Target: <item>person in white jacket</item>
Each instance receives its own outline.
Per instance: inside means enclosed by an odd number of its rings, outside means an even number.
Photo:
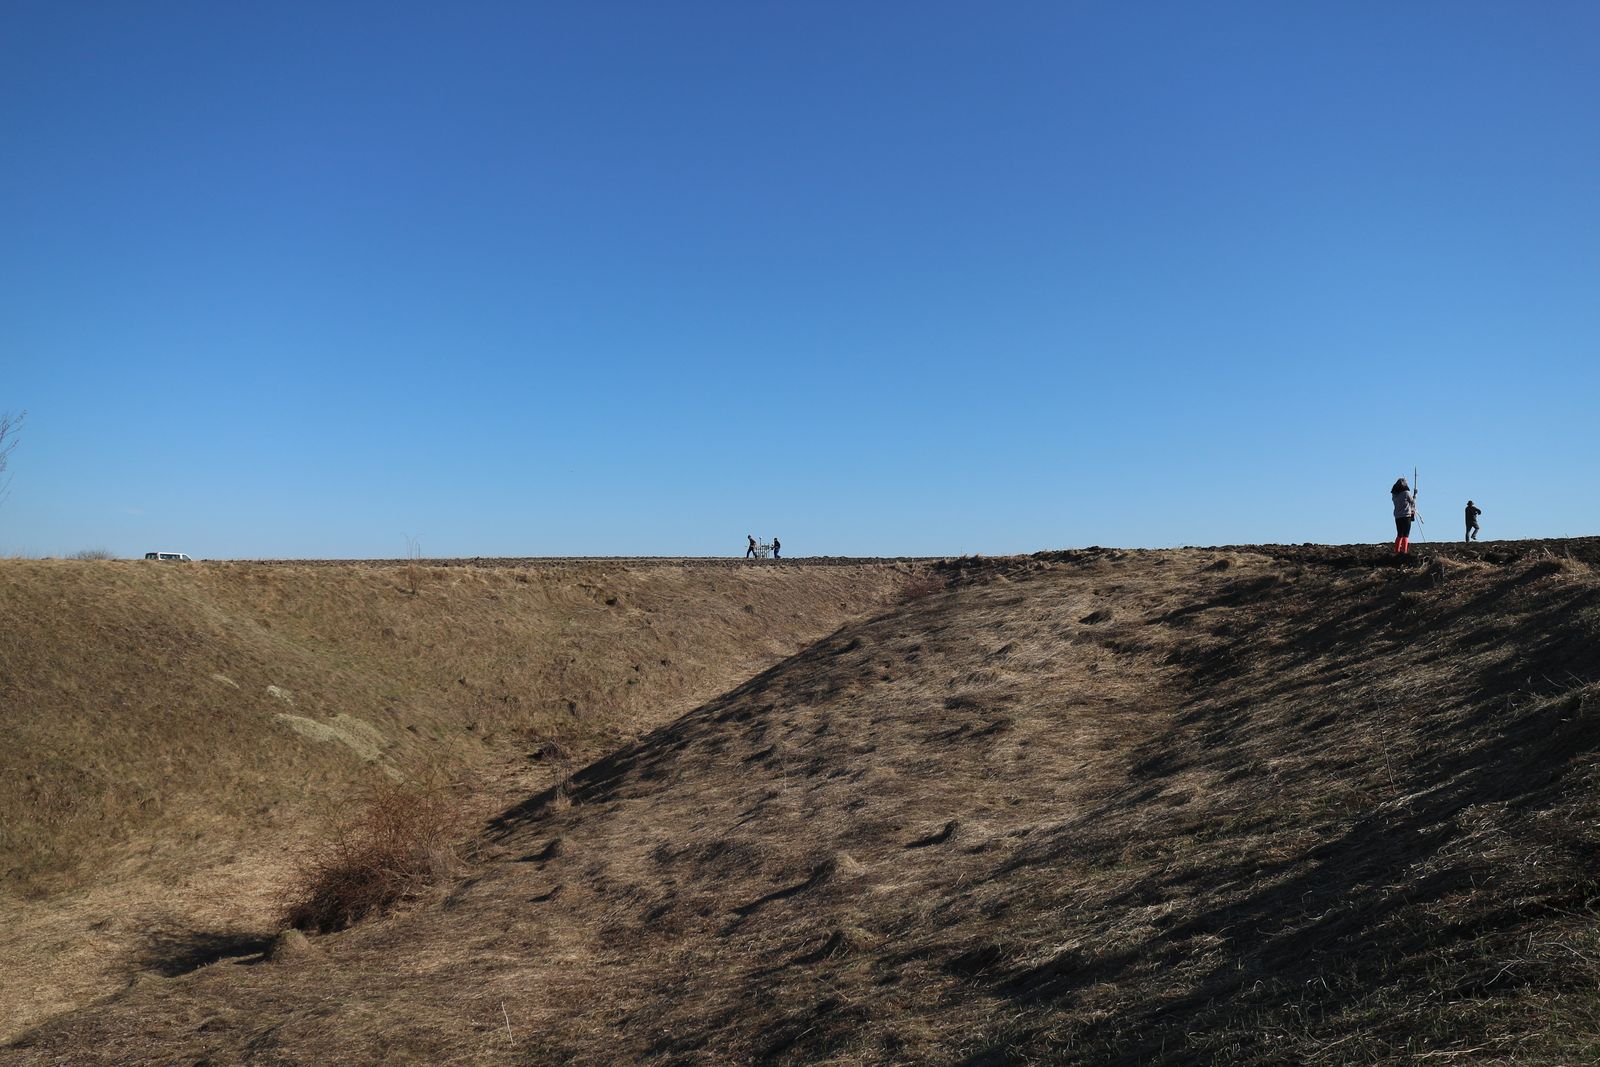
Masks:
[[[1402,476],[1394,484],[1391,490],[1394,516],[1397,534],[1394,549],[1396,556],[1408,555],[1410,530],[1416,514],[1416,494],[1410,487],[1406,479]]]

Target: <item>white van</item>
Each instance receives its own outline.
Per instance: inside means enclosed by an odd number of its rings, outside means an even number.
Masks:
[[[177,561],[186,562],[192,562],[191,557],[184,553],[178,552],[147,552],[144,557],[147,560]]]

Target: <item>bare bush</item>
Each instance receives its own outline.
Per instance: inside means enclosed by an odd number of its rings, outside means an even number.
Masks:
[[[308,851],[290,885],[281,917],[290,928],[325,932],[341,929],[410,897],[449,876],[458,862],[456,846],[464,820],[457,802],[441,789],[390,783],[377,789],[364,807],[336,827],[330,840]]]
[[[0,412],[0,502],[4,502],[10,480],[5,476],[10,455],[18,443],[17,434],[26,417],[25,411],[14,417],[8,412]]]
[[[902,588],[902,597],[908,601],[920,599],[949,589],[948,579],[940,575],[925,571],[913,576]]]
[[[76,560],[98,561],[109,560],[114,560],[118,558],[114,553],[107,549],[101,548],[92,548],[80,550],[72,554],[69,558]]]
[[[407,562],[405,571],[408,582],[410,595],[418,595],[419,587],[421,552],[419,542],[408,535],[404,538],[407,545]]]

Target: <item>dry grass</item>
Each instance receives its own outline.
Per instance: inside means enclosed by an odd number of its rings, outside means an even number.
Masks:
[[[1352,551],[1230,551],[1092,552],[950,565],[951,590],[847,627],[528,798],[493,822],[468,876],[437,904],[422,904],[322,939],[314,960],[268,967],[222,964],[148,984],[33,1033],[9,1050],[21,1062],[350,1062],[1197,1063],[1591,1062],[1600,1048],[1599,836],[1600,673],[1592,629],[1600,578],[1537,558],[1453,555],[1439,567],[1383,568]]]
[[[125,984],[147,950],[151,929],[268,930],[279,903],[261,887],[281,884],[286,855],[325,836],[332,810],[401,774],[409,779],[482,780],[474,812],[550,780],[552,758],[531,758],[546,744],[563,759],[603,751],[692,707],[846,621],[893,603],[907,574],[888,566],[752,570],[684,565],[577,564],[534,568],[427,568],[414,596],[401,566],[197,564],[0,560],[0,738],[0,970],[9,975],[0,1004],[0,1035]]]

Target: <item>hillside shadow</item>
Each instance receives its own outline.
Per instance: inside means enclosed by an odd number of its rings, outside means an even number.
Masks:
[[[824,703],[866,676],[871,649],[863,646],[862,632],[897,613],[892,610],[874,618],[846,626],[759,673],[725,693],[574,772],[569,778],[533,795],[490,819],[485,829],[492,840],[501,840],[548,814],[563,797],[579,804],[595,804],[617,799],[629,785],[665,781],[673,775],[680,753],[697,743],[706,744],[712,753],[726,750],[730,726],[744,728],[746,739],[759,739],[767,729],[766,715],[773,710],[775,695],[780,690],[785,704]],[[912,603],[906,610],[918,610],[919,605]],[[757,752],[754,759],[771,753]]]
[[[273,941],[272,935],[234,931],[167,930],[152,934],[134,957],[139,969],[168,977],[176,977],[224,960],[234,960],[250,964],[262,962]]]
[[[1195,1034],[1259,1032],[1262,1016],[1296,1002],[1318,1019],[1353,1010],[1386,984],[1428,982],[1400,962],[1468,951],[1489,960],[1509,952],[1516,925],[1532,915],[1589,914],[1600,901],[1600,843],[1566,843],[1528,870],[1521,855],[1489,856],[1465,842],[1460,817],[1469,807],[1531,822],[1562,800],[1569,782],[1591,771],[1600,745],[1600,707],[1590,688],[1600,676],[1592,639],[1574,626],[1574,610],[1597,603],[1595,589],[1553,590],[1515,602],[1515,594],[1543,575],[1520,570],[1498,579],[1477,595],[1424,616],[1401,598],[1419,587],[1404,581],[1374,607],[1365,594],[1308,606],[1271,621],[1277,630],[1301,635],[1271,654],[1285,659],[1282,670],[1255,663],[1256,688],[1223,704],[1204,703],[1205,690],[1236,674],[1229,664],[1192,664],[1196,702],[1177,717],[1172,732],[1137,749],[1129,782],[1104,804],[1004,866],[1006,870],[1070,868],[1084,860],[1083,827],[1149,824],[1150,781],[1198,768],[1228,783],[1256,761],[1246,743],[1275,753],[1297,750],[1303,718],[1274,710],[1274,699],[1309,669],[1350,676],[1383,666],[1374,650],[1403,649],[1418,622],[1448,632],[1452,648],[1481,659],[1453,691],[1404,707],[1374,706],[1350,715],[1342,729],[1388,736],[1384,723],[1422,720],[1429,744],[1385,754],[1408,796],[1324,831],[1323,841],[1279,861],[1208,862],[1192,828],[1172,830],[1161,844],[1194,857],[1095,905],[1103,912],[1185,898],[1185,887],[1244,883],[1254,887],[1207,904],[1197,895],[1158,924],[1159,933],[1132,949],[1095,953],[1075,946],[1047,960],[989,975],[988,992],[1024,1012],[1070,1001],[1107,982],[1140,990],[1115,1017],[1093,1021],[1075,1035],[1076,1062],[1195,1063]],[[1163,990],[1146,975],[1198,966],[1188,947],[1200,938],[1221,939],[1229,950],[1198,978]],[[1417,920],[1448,900],[1469,898],[1492,877],[1502,903],[1448,924]],[[1039,1046],[1013,1034],[964,1061],[971,1064],[1032,1063]],[[1234,805],[1273,821],[1272,794],[1259,785]],[[1466,966],[1462,983],[1496,981],[1502,991],[1529,979],[1491,967],[1475,979]],[[1351,780],[1372,776],[1373,768],[1353,764],[1321,770]],[[1272,1059],[1266,1046],[1233,1049],[1229,1060]],[[1558,984],[1566,979],[1531,964],[1523,970]],[[1284,807],[1278,830],[1292,825],[1297,815]]]

